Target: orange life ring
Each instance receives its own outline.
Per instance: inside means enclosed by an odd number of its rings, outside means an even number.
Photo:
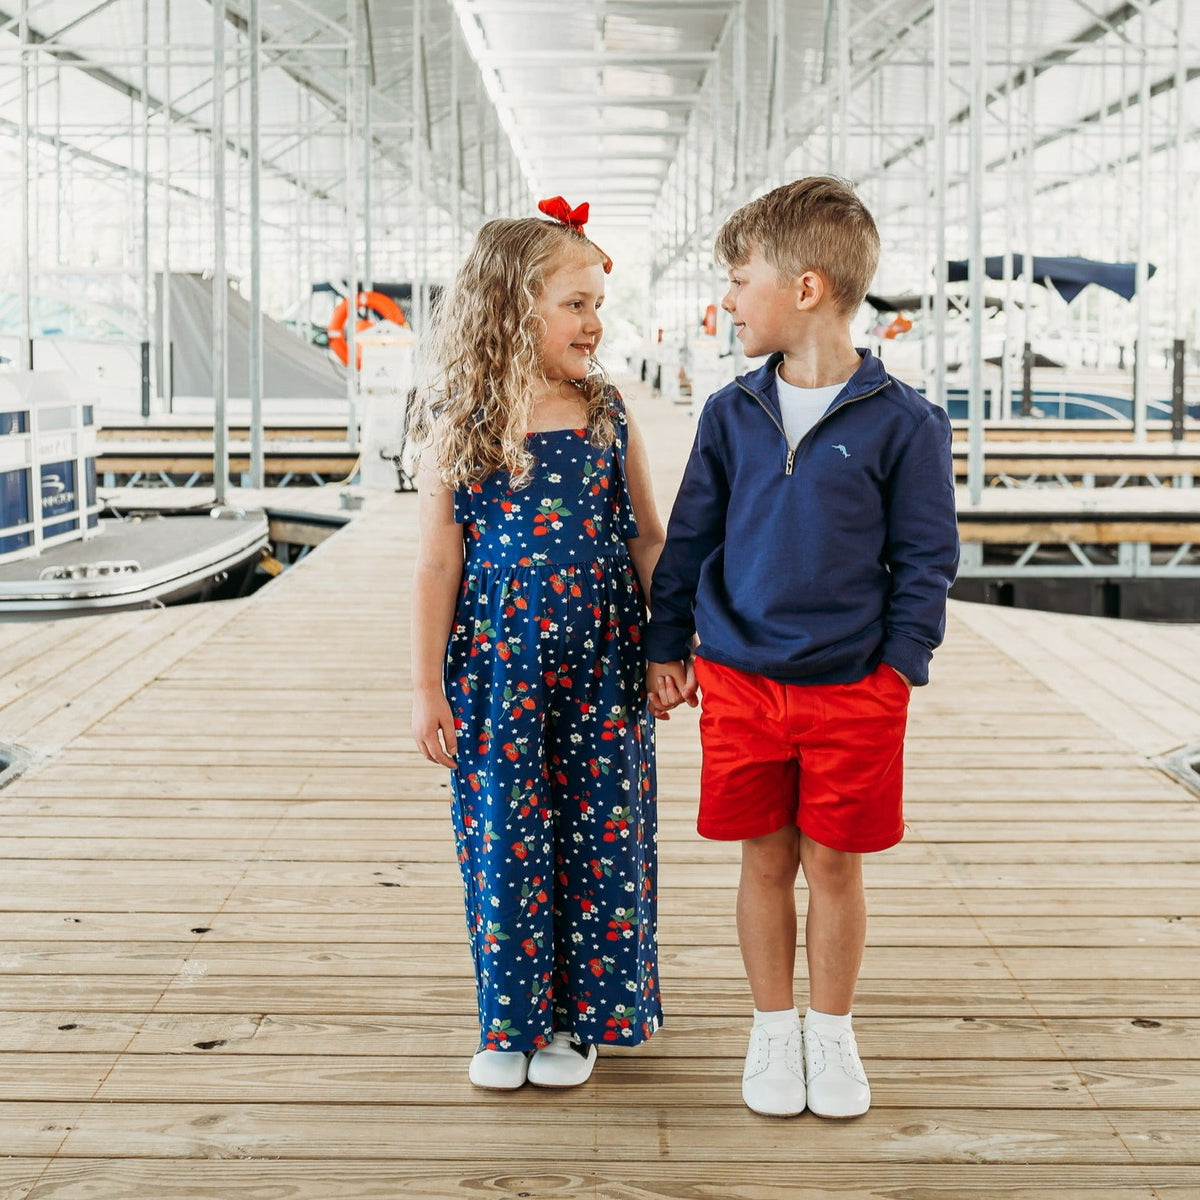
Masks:
[[[903,313],[897,313],[896,317],[885,329],[882,336],[886,339],[893,339],[900,335],[909,331],[913,328],[913,322]]]
[[[390,321],[398,325],[406,325],[404,314],[398,304],[386,294],[374,291],[357,293],[355,304],[356,312],[364,309],[375,314],[377,319]],[[336,305],[327,328],[328,344],[330,349],[344,365],[348,365],[349,355],[345,329],[349,314],[348,298],[343,297]],[[377,322],[365,317],[356,317],[356,332],[370,327]],[[362,369],[362,346],[356,343],[356,369]]]

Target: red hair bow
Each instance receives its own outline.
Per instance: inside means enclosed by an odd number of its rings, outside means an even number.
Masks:
[[[555,220],[582,234],[589,215],[589,204],[585,202],[573,209],[561,195],[538,201],[538,210]],[[593,246],[601,256],[604,274],[610,274],[613,265],[611,257],[592,241]]]
[[[539,211],[581,233],[587,221],[589,212],[589,205],[586,201],[573,210],[561,195],[537,202]]]

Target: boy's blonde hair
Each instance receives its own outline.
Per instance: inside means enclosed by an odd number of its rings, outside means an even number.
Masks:
[[[870,213],[848,182],[831,176],[811,176],[782,185],[736,210],[723,224],[716,238],[714,256],[720,265],[733,268],[745,264],[755,250],[777,271],[781,282],[791,280],[810,270],[824,278],[837,310],[851,316],[862,303],[878,265],[880,247],[878,231]]]
[[[588,265],[602,262],[603,255],[584,235],[566,225],[537,218],[495,219],[482,226],[452,285],[435,312],[425,353],[428,376],[415,431],[416,439],[433,450],[433,465],[443,485],[452,488],[474,484],[498,471],[508,471],[516,488],[528,482],[535,460],[526,445],[536,387],[542,378],[541,353],[544,325],[536,310],[548,276],[557,268],[580,260]],[[588,426],[597,445],[611,445],[615,439],[614,420],[605,395],[606,376],[595,361],[588,375],[577,384],[586,408]]]

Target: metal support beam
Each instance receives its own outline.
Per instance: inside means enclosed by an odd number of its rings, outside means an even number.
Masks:
[[[786,60],[786,7],[782,0],[768,0],[767,20],[768,40],[768,86],[767,107],[766,170],[769,183],[776,185],[782,181],[785,156],[784,118],[785,114],[783,72]]]
[[[1184,348],[1187,329],[1185,310],[1185,274],[1194,273],[1194,265],[1189,258],[1189,226],[1185,211],[1185,148],[1188,135],[1187,72],[1184,29],[1188,0],[1176,0],[1175,131],[1172,228],[1174,233],[1173,348],[1172,434],[1173,441],[1181,442],[1184,437],[1186,402],[1184,391]]]
[[[263,323],[262,300],[261,203],[261,0],[248,0],[248,30],[250,129],[249,177],[250,265],[249,330],[250,486],[262,489],[265,481],[263,414]]]
[[[148,419],[151,409],[151,313],[150,276],[150,106],[149,83],[149,0],[142,0],[141,11],[142,44],[141,49],[141,136],[140,202],[141,224],[139,243],[140,270],[141,364],[141,415]]]
[[[213,329],[212,334],[212,372],[214,407],[214,487],[216,504],[224,504],[227,497],[229,459],[228,452],[227,394],[228,380],[226,229],[225,55],[226,0],[212,0],[213,60],[212,87],[212,210],[214,262],[212,286]]]
[[[970,385],[968,408],[968,490],[972,508],[981,502],[984,478],[983,441],[984,398],[983,389],[983,327],[986,319],[983,301],[984,257],[982,245],[983,179],[983,139],[986,102],[986,0],[970,0],[971,100],[969,135],[968,200],[969,255]]]
[[[163,232],[159,337],[161,369],[159,391],[165,412],[172,413],[174,405],[173,378],[173,347],[171,317],[171,281],[172,259],[171,251],[172,209],[172,189],[166,186],[163,190],[162,224]],[[172,0],[164,0],[164,19],[163,139],[163,177],[169,180],[171,176],[172,123],[170,118],[171,108],[172,70],[171,54]]]
[[[363,114],[362,203],[363,249],[363,290],[372,290],[374,277],[373,258],[373,199],[372,195],[373,173],[372,91],[369,72],[364,69],[367,77],[363,81]],[[369,12],[364,0],[364,14]]]
[[[19,267],[20,281],[20,338],[17,357],[18,369],[25,371],[32,370],[31,267],[32,242],[30,232],[31,211],[30,206],[30,179],[31,173],[29,87],[29,41],[28,0],[21,0],[18,30],[20,50],[20,143],[21,177],[19,184],[21,196],[20,209]]]
[[[358,0],[346,0],[347,42],[345,54],[345,143],[344,230],[346,254],[348,312],[344,329],[347,353],[346,380],[347,422],[347,439],[350,450],[358,449],[358,388],[357,301],[360,273],[357,252],[358,190],[358,169],[359,157],[356,144],[356,122],[358,55]]]
[[[942,408],[947,408],[946,379],[946,275],[947,141],[945,123],[947,62],[949,54],[948,37],[948,11],[951,0],[935,0],[933,73],[934,77],[934,110],[933,115],[934,137],[933,193],[929,206],[934,224],[935,287],[934,292],[934,344],[935,358],[931,400]]]
[[[836,164],[837,174],[844,178],[849,173],[849,139],[851,79],[850,60],[850,0],[837,0],[837,39],[838,43],[837,108],[837,124],[838,130]]]
[[[1146,442],[1147,396],[1147,376],[1150,355],[1149,336],[1149,298],[1147,294],[1150,218],[1150,77],[1146,50],[1143,45],[1140,51],[1138,66],[1139,84],[1138,202],[1136,280],[1137,328],[1134,362],[1133,399],[1133,434],[1135,443]],[[1144,38],[1146,31],[1145,8],[1146,0],[1137,0],[1143,11],[1141,30]]]

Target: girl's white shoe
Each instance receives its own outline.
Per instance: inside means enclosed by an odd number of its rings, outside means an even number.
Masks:
[[[488,1090],[506,1091],[519,1089],[526,1082],[530,1060],[524,1052],[487,1050],[477,1052],[472,1058],[469,1069],[469,1080],[474,1086]]]
[[[578,1086],[587,1081],[592,1072],[597,1056],[596,1045],[579,1043],[571,1033],[554,1032],[551,1044],[534,1052],[528,1066],[528,1081],[535,1086],[550,1088],[568,1088]]]
[[[807,1080],[807,1102],[809,1110],[818,1116],[837,1119],[851,1118],[867,1113],[871,1102],[871,1091],[856,1045],[855,1036],[851,1030],[834,1028],[806,1021],[803,1035]]]

